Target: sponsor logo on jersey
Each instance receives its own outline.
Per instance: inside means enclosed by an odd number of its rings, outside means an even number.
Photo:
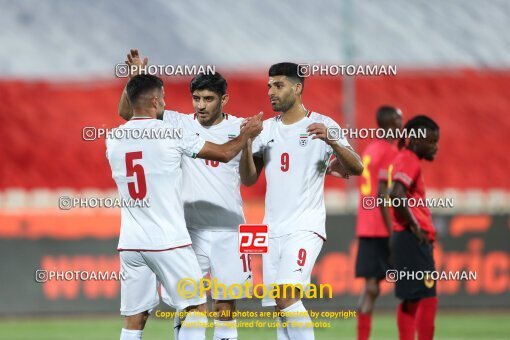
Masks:
[[[307,145],[308,139],[308,134],[300,134],[299,140],[299,144],[301,147],[305,147]]]
[[[432,279],[431,275],[427,274],[424,279],[424,284],[428,289],[433,288],[434,284],[434,280]]]
[[[267,253],[268,249],[268,226],[263,224],[240,224],[239,227],[239,252],[242,254],[256,254]]]
[[[235,134],[228,134],[228,139],[231,140],[237,137]]]

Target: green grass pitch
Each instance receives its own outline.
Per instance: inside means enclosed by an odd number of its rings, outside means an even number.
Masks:
[[[52,317],[24,319],[0,319],[0,339],[26,339],[51,340],[76,339],[87,340],[118,339],[123,322],[122,318],[114,316],[88,317]],[[491,313],[482,311],[458,313],[440,311],[436,320],[436,339],[510,339],[510,312]],[[315,330],[316,339],[321,340],[356,339],[356,319],[338,320],[331,322],[331,328]],[[379,313],[374,316],[372,328],[372,339],[398,339],[395,317],[393,313]],[[143,335],[143,340],[160,339],[173,339],[173,321],[154,318],[150,318]],[[277,339],[275,329],[262,328],[239,328],[239,340]],[[206,339],[212,339],[212,330],[208,329]]]

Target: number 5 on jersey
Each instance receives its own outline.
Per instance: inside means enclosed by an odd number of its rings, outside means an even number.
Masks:
[[[126,153],[125,157],[126,167],[126,176],[131,177],[135,176],[135,181],[128,182],[128,187],[129,193],[131,198],[140,200],[145,198],[147,191],[145,175],[143,166],[140,164],[134,164],[135,160],[142,160],[142,151],[132,152]]]

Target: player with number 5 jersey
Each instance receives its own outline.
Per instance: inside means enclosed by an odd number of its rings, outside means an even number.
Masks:
[[[141,334],[150,310],[160,303],[157,288],[159,280],[171,298],[172,306],[180,310],[192,310],[205,311],[206,298],[195,295],[190,297],[177,290],[178,282],[184,278],[199,281],[202,275],[196,256],[191,247],[191,241],[186,227],[181,193],[182,185],[182,172],[181,165],[183,157],[200,158],[224,162],[228,162],[238,154],[249,139],[258,135],[262,127],[261,115],[250,120],[237,137],[221,145],[205,141],[195,133],[188,130],[176,120],[173,125],[155,118],[164,112],[164,91],[162,79],[151,75],[139,75],[132,78],[126,86],[127,95],[135,116],[118,129],[138,129],[143,130],[176,129],[175,138],[139,139],[131,139],[129,134],[123,134],[123,138],[106,140],[107,156],[120,196],[124,199],[148,199],[150,206],[123,207],[121,213],[121,228],[118,249],[120,253],[121,270],[125,273],[125,278],[121,283],[121,314],[125,316],[125,325],[121,334],[121,339],[141,338]],[[202,339],[206,330],[185,326],[180,336],[184,339]],[[189,323],[208,321],[205,317],[188,314],[191,318]]]
[[[184,157],[181,165],[183,174],[181,195],[184,206],[186,224],[203,276],[209,275],[214,284],[211,288],[213,302],[212,307],[217,316],[214,321],[214,339],[237,339],[237,322],[235,318],[236,300],[242,299],[251,293],[247,290],[227,289],[223,287],[237,287],[251,281],[251,258],[249,254],[238,254],[238,226],[245,222],[241,199],[239,167],[240,154],[229,162],[223,163],[213,160]],[[212,74],[199,74],[191,80],[189,88],[195,114],[186,114],[168,110],[159,118],[173,126],[181,126],[187,130],[194,133],[207,141],[220,144],[235,138],[239,135],[242,119],[226,113],[222,110],[229,100],[226,80],[219,72]],[[124,90],[119,103],[119,115],[128,121],[132,116],[132,110]],[[130,67],[149,62],[147,58],[142,61],[137,50],[131,50],[126,62]],[[174,318],[174,338],[178,338],[182,327],[180,318]],[[172,306],[171,297],[163,287],[161,291],[162,300]]]
[[[309,283],[313,266],[326,238],[325,223],[324,180],[331,157],[333,153],[349,175],[360,175],[364,169],[359,157],[340,133],[340,127],[334,120],[324,115],[307,110],[303,106],[301,97],[304,86],[304,78],[299,75],[297,63],[280,63],[272,66],[269,71],[268,92],[273,110],[281,114],[264,122],[263,131],[259,137],[245,147],[241,159],[241,179],[246,186],[255,183],[264,166],[267,180],[264,223],[268,224],[269,232],[269,246],[268,253],[263,255],[263,280],[266,285],[276,284],[305,285]],[[276,306],[277,310],[286,313],[287,327],[281,327],[281,318],[276,319],[280,324],[277,328],[278,339],[314,339],[313,328],[296,326],[311,322],[307,312],[301,301],[299,288],[295,286],[287,288],[286,295],[273,299],[263,299],[263,306]]]

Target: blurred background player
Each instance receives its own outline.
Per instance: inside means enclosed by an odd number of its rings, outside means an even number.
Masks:
[[[203,276],[210,274],[211,280],[218,280],[218,296],[215,289],[210,290],[213,294],[213,310],[218,312],[218,317],[214,322],[214,339],[237,339],[236,319],[232,319],[236,304],[234,299],[221,286],[243,285],[247,281],[251,281],[251,260],[248,254],[238,255],[238,225],[245,223],[240,190],[239,162],[240,154],[226,164],[213,160],[200,160],[184,157],[182,162],[183,178],[182,198],[184,206],[186,225],[192,241],[192,246],[198,259]],[[184,114],[166,110],[163,115],[163,121],[179,121],[186,130],[194,132],[204,140],[216,143],[225,143],[239,135],[242,119],[223,112],[223,106],[227,104],[229,97],[227,93],[227,82],[219,73],[198,75],[189,84],[195,114]],[[147,65],[148,59],[142,61],[137,50],[131,50],[126,61],[127,65]],[[133,113],[124,95],[119,104],[119,114],[128,121]],[[233,296],[237,299],[245,297],[240,291],[232,290]],[[163,300],[171,304],[168,294],[162,289]],[[179,332],[180,320],[176,317],[175,334]]]
[[[434,271],[433,245],[436,233],[433,224],[430,209],[424,205],[410,207],[403,204],[394,205],[392,210],[394,218],[392,243],[391,247],[395,269],[400,272]],[[409,120],[404,127],[405,132],[414,131],[417,137],[420,129],[425,129],[426,138],[410,138],[408,144],[404,138],[399,141],[399,146],[401,150],[393,161],[392,180],[392,186],[390,190],[390,196],[392,200],[398,199],[401,203],[410,198],[425,202],[426,196],[421,164],[421,160],[433,161],[438,150],[439,132],[439,126],[427,116],[419,115]],[[434,321],[437,308],[436,285],[433,279],[427,278],[423,280],[410,280],[400,277],[396,282],[395,294],[402,302],[398,305],[397,321],[400,340],[414,340],[416,332],[419,340],[432,339],[434,335]]]
[[[364,169],[360,182],[360,198],[357,217],[356,234],[358,241],[358,251],[356,261],[356,277],[364,278],[365,286],[359,302],[357,318],[357,325],[358,339],[368,339],[370,334],[372,314],[376,300],[380,292],[379,283],[385,276],[387,271],[390,267],[389,256],[390,258],[389,239],[392,232],[392,222],[389,208],[383,204],[373,209],[366,209],[364,202],[366,197],[375,199],[377,197],[386,198],[388,194],[388,168],[398,152],[397,143],[394,136],[396,131],[402,128],[402,113],[397,107],[383,106],[377,110],[376,116],[378,128],[383,129],[387,132],[392,130],[394,134],[386,133],[387,138],[374,140],[365,149],[362,156]]]
[[[304,286],[309,283],[312,270],[326,237],[325,226],[326,215],[323,197],[325,173],[331,156],[334,153],[349,174],[360,175],[364,169],[359,157],[346,140],[339,134],[333,139],[328,132],[328,128],[340,130],[339,125],[329,117],[305,109],[302,103],[304,79],[298,75],[298,65],[293,63],[280,63],[271,66],[269,70],[268,93],[273,111],[281,113],[277,116],[264,121],[263,133],[243,150],[241,165],[241,178],[246,185],[255,184],[264,166],[267,180],[264,223],[269,226],[269,252],[263,255],[263,280],[266,285],[300,284]],[[314,327],[303,327],[311,320],[300,298],[300,291],[294,287],[289,287],[285,294],[274,300],[266,298],[262,301],[263,306],[276,306],[276,310],[289,314],[284,318],[287,323],[286,329],[281,327],[282,318],[276,318],[280,325],[277,329],[278,339],[314,339]]]

